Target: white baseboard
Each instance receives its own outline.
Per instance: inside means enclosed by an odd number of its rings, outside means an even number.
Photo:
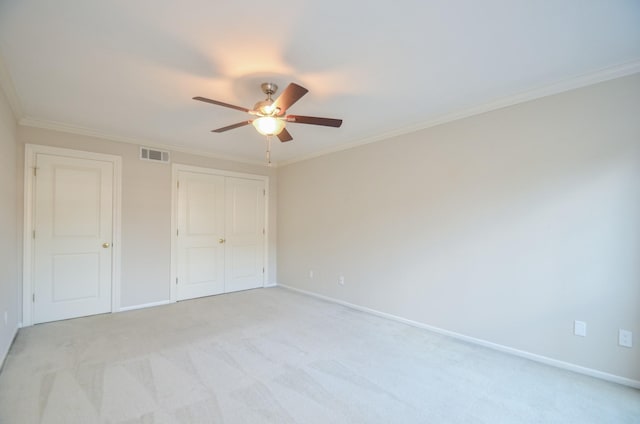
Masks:
[[[131,306],[121,307],[118,312],[123,312],[133,310],[142,309],[151,307],[160,306],[173,303],[175,303],[170,300],[164,300],[162,301],[154,302],[136,305]]]
[[[447,336],[460,340],[524,358],[548,365],[604,380],[635,388],[640,390],[640,381],[604,372],[555,359],[484,340],[472,337],[433,326],[394,315],[358,305],[313,292],[281,284],[277,286],[293,291],[334,303],[356,310],[399,322]]]
[[[19,330],[22,326],[20,322],[15,326],[14,332],[11,338],[11,340],[4,352],[0,352],[0,372],[2,371],[6,358],[13,344],[14,343]]]
[[[175,302],[168,300],[164,300],[162,301],[154,302],[136,305],[131,306],[121,307],[118,312],[124,312],[132,310],[142,309],[170,304]],[[275,287],[278,284],[268,284],[262,287],[266,288]]]

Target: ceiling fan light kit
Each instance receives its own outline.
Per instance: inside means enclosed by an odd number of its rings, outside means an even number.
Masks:
[[[292,137],[286,128],[286,122],[335,127],[341,127],[342,119],[325,118],[294,115],[286,115],[287,109],[308,92],[306,88],[294,83],[289,84],[279,97],[275,101],[272,97],[276,92],[278,87],[275,83],[261,83],[261,90],[267,95],[266,99],[258,102],[250,109],[202,97],[192,97],[196,100],[241,111],[256,116],[255,118],[212,130],[212,132],[219,133],[252,124],[260,134],[267,136],[267,161],[270,165],[270,136],[277,136],[281,142],[292,141]]]
[[[285,126],[285,122],[281,119],[271,116],[262,116],[253,120],[252,124],[258,132],[266,136],[273,136],[277,135],[281,133]]]

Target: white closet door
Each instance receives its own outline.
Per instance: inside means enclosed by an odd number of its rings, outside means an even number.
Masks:
[[[223,293],[225,291],[224,272],[224,216],[225,188],[224,177],[202,173],[180,171],[178,175],[179,186],[178,191],[178,203],[177,214],[178,230],[177,243],[178,251],[177,278],[177,299],[181,300]]]
[[[265,190],[264,181],[231,177],[227,177],[225,186],[226,196],[225,207],[226,211],[225,228],[226,235],[225,250],[225,278],[226,292],[236,291],[260,287],[264,285],[264,256]]]
[[[107,312],[111,312],[112,260],[113,163],[104,161],[83,159],[43,154],[38,154],[36,158],[37,175],[35,179],[34,202],[34,248],[33,267],[34,308],[33,315],[34,323],[46,322]]]

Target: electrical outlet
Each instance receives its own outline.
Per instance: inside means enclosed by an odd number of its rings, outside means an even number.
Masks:
[[[574,320],[574,335],[583,337],[587,337],[586,336],[587,327],[586,322],[576,320],[575,322]]]
[[[342,276],[339,276],[338,283],[340,285],[344,285],[345,283],[344,276],[340,275]]]
[[[628,330],[620,329],[619,330],[619,345],[623,347],[626,347],[631,348],[633,345],[632,332]]]

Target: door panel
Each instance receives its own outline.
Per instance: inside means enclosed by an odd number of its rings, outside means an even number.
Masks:
[[[84,254],[75,254],[53,255],[52,258],[53,262],[52,266],[53,278],[52,298],[54,302],[60,302],[84,299],[98,298],[100,294],[99,276],[100,266],[100,258],[98,254],[94,253],[88,253]],[[84,284],[77,284],[77,281],[82,281]]]
[[[36,159],[37,174],[34,195],[34,226],[35,230],[34,251],[34,322],[37,323],[102,313],[111,311],[112,253],[110,246],[112,239],[113,175],[113,163],[104,161],[83,159],[44,154],[37,154]],[[103,249],[103,243],[110,243]]]
[[[64,166],[56,166],[53,171],[53,232],[55,237],[97,237],[100,232],[100,202],[101,192],[100,188],[102,176],[101,169],[75,168]]]
[[[226,287],[227,292],[263,287],[264,281],[264,219],[265,215],[264,204],[264,182],[261,180],[227,177],[225,185],[226,199],[225,205],[226,213],[226,253],[225,257]]]
[[[180,186],[178,190],[178,230],[177,299],[179,300],[224,293],[224,245],[218,241],[224,238],[224,177],[192,172],[179,172],[178,179]]]
[[[220,253],[216,251],[220,249],[216,246],[212,247],[197,247],[187,248],[186,253],[186,264],[188,272],[188,281],[195,284],[204,283],[208,281],[216,279],[216,271],[219,270],[216,266],[216,260],[210,260],[220,254]]]

